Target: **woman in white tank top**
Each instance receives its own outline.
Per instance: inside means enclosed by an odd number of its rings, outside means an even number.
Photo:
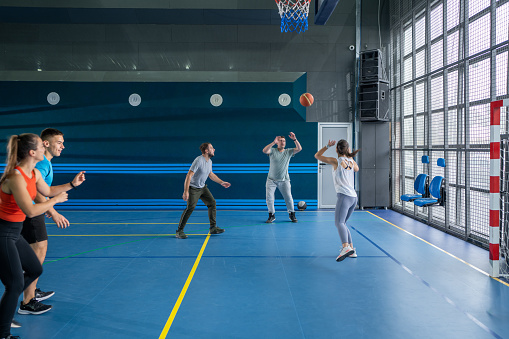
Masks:
[[[347,257],[357,257],[353,244],[350,232],[346,224],[346,222],[353,212],[357,203],[357,195],[354,186],[354,173],[360,169],[354,159],[359,150],[352,152],[347,141],[343,139],[337,143],[336,150],[338,158],[322,156],[328,148],[336,144],[336,140],[329,140],[328,144],[315,154],[315,158],[325,163],[332,165],[332,175],[335,188],[337,195],[337,200],[335,212],[335,222],[342,244],[342,248],[339,255],[336,259],[338,262],[343,260]]]

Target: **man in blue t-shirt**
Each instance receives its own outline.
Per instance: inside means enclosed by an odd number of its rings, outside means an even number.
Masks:
[[[40,161],[36,165],[46,183],[51,187],[53,179],[53,171],[51,161],[54,157],[59,157],[64,148],[64,142],[63,133],[57,129],[47,128],[41,132],[40,136],[43,142],[45,149],[44,160]],[[23,224],[22,235],[32,248],[42,264],[46,257],[48,242],[48,237],[45,222],[45,215],[43,214],[32,218],[26,218]],[[50,305],[46,305],[40,302],[49,298],[54,295],[53,291],[44,292],[36,287],[38,280],[35,280],[32,284],[25,289],[23,299],[18,310],[18,314],[41,314],[48,311],[53,307]],[[69,221],[52,207],[46,214],[50,218],[61,228],[65,228],[69,226]],[[74,179],[68,184],[73,188],[79,186],[85,179],[84,170],[76,175]],[[35,202],[43,202],[47,199],[38,192]]]
[[[184,232],[184,228],[188,220],[195,208],[200,198],[208,208],[208,213],[210,224],[210,234],[219,234],[224,232],[224,229],[216,227],[216,202],[210,191],[205,183],[208,177],[227,189],[231,184],[220,179],[212,171],[212,162],[211,158],[214,156],[215,150],[211,143],[203,143],[200,147],[202,154],[194,160],[189,170],[185,180],[184,187],[183,200],[187,202],[187,206],[182,214],[176,234],[176,238],[185,239],[188,237]]]
[[[296,147],[294,148],[285,149],[286,144],[286,140],[284,136],[277,136],[274,141],[263,148],[263,152],[269,156],[270,162],[270,167],[266,182],[266,199],[269,215],[266,223],[272,223],[275,219],[275,207],[274,209],[275,191],[277,187],[284,198],[286,204],[289,217],[292,222],[297,222],[295,214],[293,198],[291,192],[290,178],[288,173],[288,169],[290,160],[294,155],[302,150],[302,148],[294,133],[290,132],[289,136],[294,142]],[[272,147],[277,144],[277,148]]]

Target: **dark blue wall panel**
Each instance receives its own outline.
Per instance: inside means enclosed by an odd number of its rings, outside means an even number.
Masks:
[[[129,198],[143,205],[142,201],[167,199],[176,199],[166,205],[176,206],[180,204],[185,174],[194,158],[200,154],[198,147],[203,142],[211,142],[215,148],[214,170],[221,179],[232,182],[232,188],[226,189],[209,180],[209,185],[219,202],[223,199],[239,200],[224,204],[233,206],[250,199],[264,200],[268,158],[261,149],[273,140],[276,135],[287,135],[291,130],[296,134],[304,149],[292,159],[291,176],[295,200],[316,201],[317,191],[316,162],[313,157],[317,147],[317,124],[304,121],[305,110],[297,101],[305,86],[305,76],[293,83],[98,83],[66,82],[0,82],[0,119],[1,157],[5,159],[5,142],[9,135],[27,132],[39,133],[45,127],[54,127],[64,131],[66,148],[60,158],[52,160],[55,166],[55,184],[69,181],[80,168],[87,169],[87,181],[83,187],[71,193],[71,199],[85,204],[107,198],[120,207]],[[292,105],[285,107],[280,106],[277,99],[281,93],[288,93],[292,98]],[[61,100],[56,106],[49,105],[45,97],[52,91],[59,93]],[[223,105],[215,108],[210,103],[210,96],[216,92],[223,96]],[[142,99],[140,106],[134,107],[127,102],[132,92],[139,94]],[[287,138],[287,147],[293,147],[293,141]]]

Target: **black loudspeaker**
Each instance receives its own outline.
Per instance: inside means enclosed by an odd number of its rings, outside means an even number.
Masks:
[[[387,81],[387,80],[383,71],[383,67],[382,54],[380,50],[371,50],[369,51],[365,51],[360,53],[360,69],[361,67],[360,76],[360,81],[361,83],[381,81]]]
[[[389,109],[390,105],[389,94],[389,86],[388,82],[382,81],[376,81],[378,82],[365,83],[361,83],[359,87],[359,99],[360,121],[389,121]]]

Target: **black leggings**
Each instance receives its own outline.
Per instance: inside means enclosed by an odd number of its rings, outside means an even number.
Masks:
[[[0,219],[0,278],[5,287],[5,291],[0,301],[0,338],[7,337],[10,333],[11,323],[16,310],[19,297],[26,287],[27,287],[42,274],[42,265],[33,250],[24,238],[20,234],[23,222],[10,222]]]

